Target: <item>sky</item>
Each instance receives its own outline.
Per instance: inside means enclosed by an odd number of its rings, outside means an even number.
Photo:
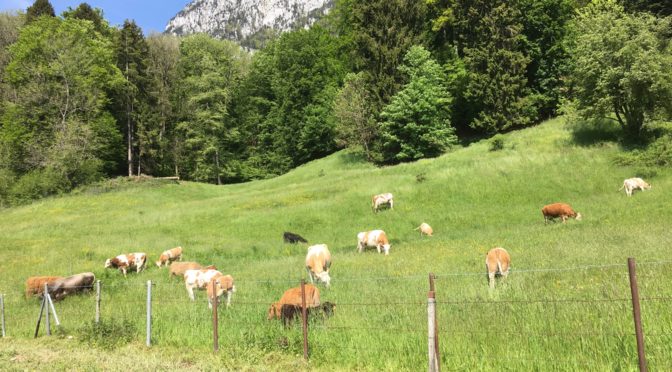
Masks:
[[[59,0],[49,0],[54,8],[57,15],[59,15],[69,7],[76,8],[80,3],[85,2],[93,7],[102,9],[105,18],[112,25],[122,25],[125,19],[133,19],[143,30],[146,35],[152,32],[162,32],[169,20],[181,10],[191,0],[81,0],[77,1]],[[33,3],[33,0],[0,0],[0,12],[21,10],[24,11]]]

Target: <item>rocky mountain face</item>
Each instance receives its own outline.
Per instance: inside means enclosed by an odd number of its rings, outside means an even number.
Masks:
[[[215,37],[235,41],[246,47],[255,49],[260,48],[269,37],[283,31],[309,26],[315,21],[326,14],[333,5],[333,0],[194,0],[169,21],[165,29],[166,34],[184,35],[196,33],[206,33]]]

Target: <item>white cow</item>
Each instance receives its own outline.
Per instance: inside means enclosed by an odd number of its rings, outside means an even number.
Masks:
[[[315,280],[319,280],[325,283],[326,287],[330,287],[330,280],[329,271],[331,263],[331,254],[326,244],[317,244],[319,245],[314,245],[308,248],[306,259],[306,268],[312,284]]]
[[[358,250],[361,254],[365,247],[376,247],[378,253],[381,253],[381,248],[385,255],[389,255],[390,245],[386,233],[382,230],[372,230],[374,231],[361,232],[357,235],[358,241]]]
[[[634,178],[624,179],[623,186],[619,190],[625,189],[626,196],[632,196],[633,191],[638,189],[640,190],[651,189],[651,185],[646,182],[640,178],[636,177]]]
[[[382,193],[384,194],[380,194],[372,196],[372,208],[374,212],[377,212],[380,208],[381,206],[386,204],[389,205],[390,209],[393,209],[393,194],[389,193]]]
[[[188,293],[191,300],[195,300],[193,289],[205,289],[212,279],[218,276],[222,276],[223,274],[217,270],[211,269],[202,269],[196,270],[193,269],[185,271],[184,276],[186,289]]]

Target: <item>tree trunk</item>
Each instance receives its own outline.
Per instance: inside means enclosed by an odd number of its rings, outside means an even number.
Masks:
[[[217,149],[215,152],[216,176],[217,174],[217,184],[219,185],[223,184],[221,182],[220,172],[219,157],[219,153]]]

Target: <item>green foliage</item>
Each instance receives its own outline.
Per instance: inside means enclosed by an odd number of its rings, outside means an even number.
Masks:
[[[580,11],[573,25],[573,36],[571,45],[573,68],[571,76],[574,88],[572,98],[565,109],[584,119],[598,119],[611,117],[618,121],[627,140],[634,141],[639,140],[645,124],[655,118],[668,117],[672,114],[672,51],[670,47],[669,31],[671,26],[671,19],[659,19],[646,13],[632,15],[624,12],[623,7],[612,0],[596,0]]]
[[[665,0],[622,0],[626,10],[630,12],[649,12],[660,17],[663,17],[672,15],[672,2]]]
[[[380,115],[383,121],[381,125],[382,155],[383,160],[388,163],[393,163],[417,160],[422,158],[439,156],[458,141],[450,124],[450,107],[451,99],[445,85],[445,77],[442,69],[431,57],[429,52],[422,47],[414,46],[409,50],[404,59],[404,64],[398,69],[408,77],[408,83],[392,98],[391,103],[384,108]]]
[[[504,149],[505,143],[504,136],[500,135],[502,134],[498,134],[494,136],[488,141],[489,145],[489,151],[499,151],[503,149]]]
[[[18,178],[12,185],[9,191],[8,199],[12,205],[22,204],[48,196],[61,193],[70,189],[70,186],[59,172],[51,168],[31,171]]]
[[[30,23],[36,20],[42,16],[55,17],[55,12],[53,7],[48,0],[35,0],[34,4],[27,8],[26,13],[26,24]]]
[[[78,19],[87,20],[92,22],[95,30],[103,35],[107,36],[111,35],[112,31],[107,21],[104,19],[102,10],[98,8],[92,8],[89,4],[85,3],[80,3],[78,7],[73,10],[70,6],[63,14],[63,18],[70,18],[70,17]]]
[[[630,165],[652,167],[668,167],[672,166],[672,135],[668,134],[662,136],[650,144],[644,149],[637,149],[630,152],[619,154],[615,159],[616,163],[620,165]]]
[[[88,346],[107,350],[111,350],[125,345],[133,341],[137,337],[137,332],[134,324],[126,319],[118,321],[113,318],[109,320],[101,319],[98,323],[91,321],[80,328],[78,332],[81,342]]]
[[[341,147],[348,147],[358,152],[362,152],[370,162],[374,160],[374,142],[378,137],[378,125],[375,120],[375,114],[372,110],[373,106],[372,100],[366,85],[365,75],[361,72],[357,74],[351,73],[345,76],[344,85],[338,93],[334,101],[334,115],[336,119],[337,144]]]

